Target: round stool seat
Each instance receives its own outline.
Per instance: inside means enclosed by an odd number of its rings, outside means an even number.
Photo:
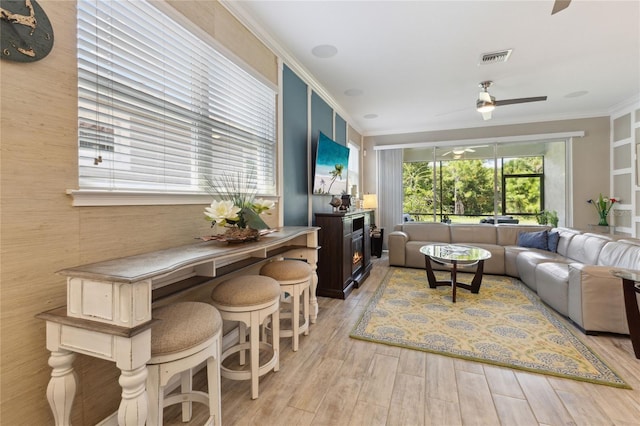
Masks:
[[[308,263],[296,260],[283,260],[270,262],[262,266],[260,270],[260,275],[270,277],[276,280],[281,284],[287,284],[291,282],[297,282],[309,280],[309,278],[312,273],[312,268]]]
[[[193,401],[209,407],[209,417],[206,424],[221,426],[220,368],[223,320],[218,310],[209,304],[198,302],[179,302],[154,309],[153,316],[156,321],[152,324],[151,337],[151,357],[147,364],[147,395],[149,403],[148,424],[162,425],[164,407],[181,403],[183,423],[191,420]],[[206,362],[207,373],[207,392],[193,390],[192,370]],[[166,388],[175,375],[180,375],[180,392],[165,395]]]
[[[271,278],[263,276],[250,275],[235,277],[221,283],[213,289],[211,296],[212,300],[218,305],[228,308],[242,308],[258,306],[268,303],[272,303],[273,299],[279,297],[280,291],[280,287],[278,282]]]
[[[213,305],[220,311],[223,321],[238,321],[238,340],[236,344],[226,349],[221,356],[222,363],[236,353],[240,356],[238,362],[242,369],[233,369],[220,363],[221,375],[226,378],[233,380],[251,380],[251,394],[252,400],[258,398],[258,390],[259,378],[271,371],[279,371],[279,327],[273,327],[271,344],[267,340],[266,333],[263,333],[263,338],[260,342],[260,332],[265,323],[270,320],[275,324],[279,324],[280,285],[277,281],[269,277],[256,275],[248,275],[234,277],[219,284],[212,290],[211,297]],[[272,351],[272,356],[260,365],[260,350]],[[250,359],[248,371],[245,367],[246,351],[249,351]],[[245,340],[249,329],[249,342]]]
[[[152,364],[164,362],[174,354],[179,353],[181,358],[185,356],[185,351],[195,348],[221,331],[222,327],[222,319],[218,310],[209,304],[198,302],[181,302],[155,309],[153,313],[154,318],[161,320],[153,328],[151,343],[151,360],[147,363]],[[165,359],[159,361],[160,356]]]
[[[292,350],[297,352],[299,344],[299,334],[309,335],[309,308],[310,288],[313,271],[312,267],[304,261],[289,259],[270,262],[262,266],[260,270],[260,275],[269,277],[278,281],[281,287],[282,296],[280,318],[285,320],[289,319],[291,326],[284,325],[280,325],[280,337],[292,337]],[[300,303],[302,303],[302,324],[300,324]],[[290,305],[290,310],[285,309],[285,305]]]

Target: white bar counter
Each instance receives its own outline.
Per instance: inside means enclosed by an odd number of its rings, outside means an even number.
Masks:
[[[38,318],[46,320],[47,349],[51,352],[49,364],[52,368],[51,378],[47,389],[47,396],[57,425],[69,425],[72,404],[75,396],[76,378],[72,365],[76,352],[115,362],[121,372],[119,383],[122,388],[122,398],[117,415],[117,423],[121,425],[145,425],[147,414],[146,363],[150,358],[150,349],[153,300],[175,293],[269,258],[282,257],[305,260],[313,267],[314,275],[310,291],[311,322],[315,323],[318,311],[316,294],[317,276],[318,227],[283,227],[272,233],[262,236],[258,241],[232,244],[216,241],[200,242],[183,246],[64,269],[57,273],[67,277],[67,305],[39,314]],[[115,415],[109,423],[115,424]]]

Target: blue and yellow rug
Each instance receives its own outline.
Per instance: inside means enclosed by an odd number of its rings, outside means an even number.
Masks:
[[[391,268],[350,334],[354,338],[419,350],[528,371],[623,388],[631,388],[588,347],[532,292],[518,280],[508,277],[485,275],[478,295],[458,288],[456,302],[452,303],[451,288],[447,286],[429,289],[424,270]],[[459,281],[470,282],[471,274],[458,274]],[[436,271],[437,279],[447,279],[449,273]]]

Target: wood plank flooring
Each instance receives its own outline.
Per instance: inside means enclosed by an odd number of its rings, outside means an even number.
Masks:
[[[401,348],[366,342],[349,338],[349,333],[374,292],[389,269],[387,256],[375,260],[371,276],[345,300],[319,298],[320,309],[317,323],[311,326],[309,336],[301,336],[298,353],[291,350],[290,339],[282,339],[280,372],[269,373],[260,380],[260,397],[256,400],[250,400],[250,382],[236,382],[222,378],[222,425],[432,425],[436,426],[453,425],[640,425],[640,360],[635,359],[629,338],[617,336],[581,336],[585,342],[623,377],[634,389],[628,390],[535,374]],[[182,425],[178,407],[165,409],[165,425]],[[195,403],[192,425],[203,424],[205,409]],[[201,372],[196,378],[197,383],[203,383]]]

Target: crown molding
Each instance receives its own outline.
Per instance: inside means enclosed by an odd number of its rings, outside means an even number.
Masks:
[[[348,125],[362,135],[363,131],[351,117],[317,80],[312,73],[301,64],[290,51],[283,46],[264,29],[250,14],[244,6],[242,1],[232,0],[219,0],[220,3],[254,35],[272,51],[286,65],[293,71],[321,97],[329,104],[336,113],[346,120]]]

